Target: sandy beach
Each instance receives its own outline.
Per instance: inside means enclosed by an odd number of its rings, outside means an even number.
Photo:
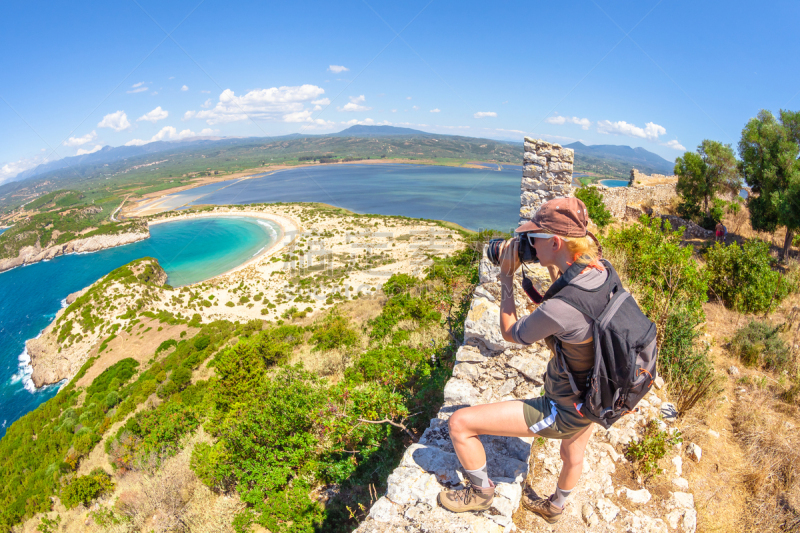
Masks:
[[[275,214],[252,210],[237,210],[220,206],[212,212],[190,213],[183,215],[166,216],[148,221],[148,225],[157,225],[170,222],[206,218],[233,217],[247,217],[266,220],[276,224],[279,228],[278,236],[272,244],[247,261],[218,276],[205,281],[208,282],[220,277],[228,275],[243,269],[273,255],[278,251],[290,245],[295,241],[302,230],[301,226],[293,219]]]

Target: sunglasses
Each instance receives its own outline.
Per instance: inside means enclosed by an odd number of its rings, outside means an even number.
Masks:
[[[549,239],[557,236],[556,235],[543,233],[525,233],[524,235],[526,236],[530,246],[534,246],[534,239],[536,238],[545,239]]]

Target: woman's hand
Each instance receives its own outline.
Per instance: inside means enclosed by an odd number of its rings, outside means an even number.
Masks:
[[[520,266],[519,256],[518,252],[519,242],[518,238],[514,238],[503,243],[500,253],[500,267],[501,275],[511,277]]]

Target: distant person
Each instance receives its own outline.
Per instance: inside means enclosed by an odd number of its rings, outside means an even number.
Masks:
[[[721,221],[716,224],[715,231],[715,242],[723,242],[726,231],[725,227],[722,223]]]
[[[726,243],[727,243],[728,230],[726,226],[724,224],[723,227],[723,242]]]

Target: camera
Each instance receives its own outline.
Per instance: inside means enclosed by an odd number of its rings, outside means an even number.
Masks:
[[[521,263],[534,263],[538,262],[538,259],[535,248],[529,243],[528,239],[521,235],[518,239],[519,243],[518,252],[518,256]],[[493,239],[489,241],[487,251],[487,257],[491,263],[497,266],[500,264],[500,251],[502,244],[507,241],[503,239]]]

